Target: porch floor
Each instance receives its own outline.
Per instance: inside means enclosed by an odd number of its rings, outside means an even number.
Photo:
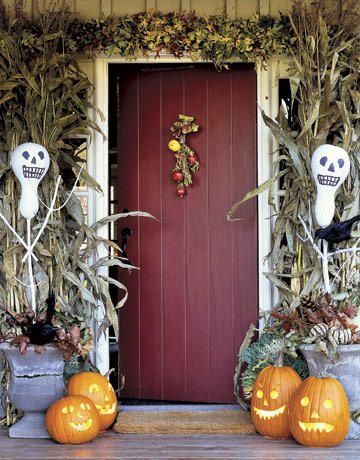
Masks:
[[[65,459],[70,460],[80,458],[84,460],[138,458],[136,459],[151,458],[155,459],[168,458],[203,458],[274,459],[338,459],[360,459],[360,441],[352,440],[346,440],[339,446],[332,448],[306,448],[298,444],[293,440],[271,440],[258,435],[128,435],[118,434],[108,431],[101,434],[92,442],[81,445],[60,445],[49,439],[20,439],[8,438],[8,428],[0,427],[0,459],[15,460]]]

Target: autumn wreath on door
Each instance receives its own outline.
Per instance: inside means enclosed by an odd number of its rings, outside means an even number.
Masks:
[[[177,194],[180,198],[184,198],[187,193],[187,187],[192,184],[192,174],[198,171],[200,165],[199,160],[196,154],[186,143],[186,136],[193,132],[198,132],[199,126],[194,123],[194,117],[179,114],[178,121],[174,122],[170,130],[174,138],[168,143],[168,147],[175,155],[176,164],[171,176],[174,181],[177,182]]]

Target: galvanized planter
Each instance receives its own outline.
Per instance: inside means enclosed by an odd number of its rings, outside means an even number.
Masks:
[[[344,388],[349,402],[351,414],[355,410],[360,408],[360,344],[343,345],[339,345],[338,349],[340,354],[338,361],[334,362],[329,359],[323,352],[316,351],[314,344],[303,344],[299,347],[307,362],[309,369],[310,375],[317,377],[319,374],[324,377],[330,377],[335,378],[340,381]],[[351,419],[349,431],[345,439],[360,439],[360,425]]]
[[[4,354],[9,364],[10,370],[10,384],[7,394],[10,401],[16,408],[24,413],[23,417],[9,428],[9,436],[15,438],[49,438],[45,425],[45,412],[51,404],[64,395],[64,384],[63,375],[64,363],[62,350],[52,345],[46,345],[46,350],[41,353],[35,353],[33,345],[29,345],[26,354],[21,354],[17,348],[6,343],[0,343],[0,349]]]

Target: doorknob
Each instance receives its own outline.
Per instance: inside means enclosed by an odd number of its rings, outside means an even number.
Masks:
[[[132,229],[129,227],[123,227],[121,230],[120,234],[121,236],[121,240],[120,247],[122,251],[122,256],[124,259],[124,263],[129,264],[127,265],[132,265],[131,261],[128,259],[127,252],[127,247],[128,239],[132,234]],[[127,208],[124,208],[123,212],[125,213],[129,212]]]

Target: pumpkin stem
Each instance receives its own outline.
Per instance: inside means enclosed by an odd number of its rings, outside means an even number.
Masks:
[[[284,352],[281,350],[275,362],[274,366],[278,367],[282,367],[283,366]]]

